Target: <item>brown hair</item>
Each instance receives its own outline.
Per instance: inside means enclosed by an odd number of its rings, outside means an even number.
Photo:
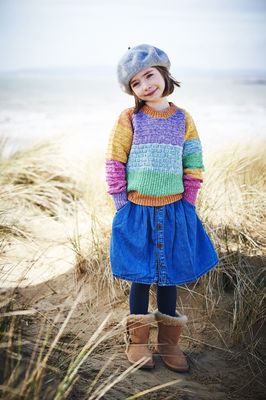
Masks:
[[[180,82],[179,82],[173,78],[167,68],[162,66],[154,66],[161,74],[164,79],[165,83],[165,87],[164,91],[162,95],[164,97],[174,92],[175,86],[179,87],[181,86]],[[131,88],[132,95],[133,95],[135,100],[135,104],[134,113],[138,113],[145,103],[145,101],[143,100],[138,99],[138,98],[134,93],[132,89]]]

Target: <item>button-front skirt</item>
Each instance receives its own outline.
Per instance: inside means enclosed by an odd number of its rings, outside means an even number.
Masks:
[[[181,199],[173,203],[162,206],[141,206],[128,201],[115,215],[113,220],[110,250],[110,257],[112,272],[115,277],[129,281],[166,286],[184,284],[195,281],[218,263],[218,256],[209,237],[197,215],[195,207],[185,200]]]

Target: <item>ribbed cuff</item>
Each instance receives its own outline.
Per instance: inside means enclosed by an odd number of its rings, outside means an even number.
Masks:
[[[126,204],[128,200],[127,196],[127,192],[125,191],[122,192],[113,194],[112,195],[115,204],[116,210],[118,210]]]
[[[196,201],[199,188],[187,188],[186,189],[183,193],[183,199],[195,206]]]

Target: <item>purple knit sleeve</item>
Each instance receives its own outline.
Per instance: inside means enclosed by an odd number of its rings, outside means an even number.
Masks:
[[[106,160],[106,178],[108,189],[108,193],[112,195],[117,211],[120,208],[128,201],[127,196],[127,192],[126,187],[127,189],[126,172],[126,165],[120,161],[112,160]]]

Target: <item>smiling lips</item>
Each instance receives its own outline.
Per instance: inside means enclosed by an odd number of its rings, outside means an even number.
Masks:
[[[148,93],[144,96],[150,96],[154,94],[157,90],[157,88],[151,92]]]

